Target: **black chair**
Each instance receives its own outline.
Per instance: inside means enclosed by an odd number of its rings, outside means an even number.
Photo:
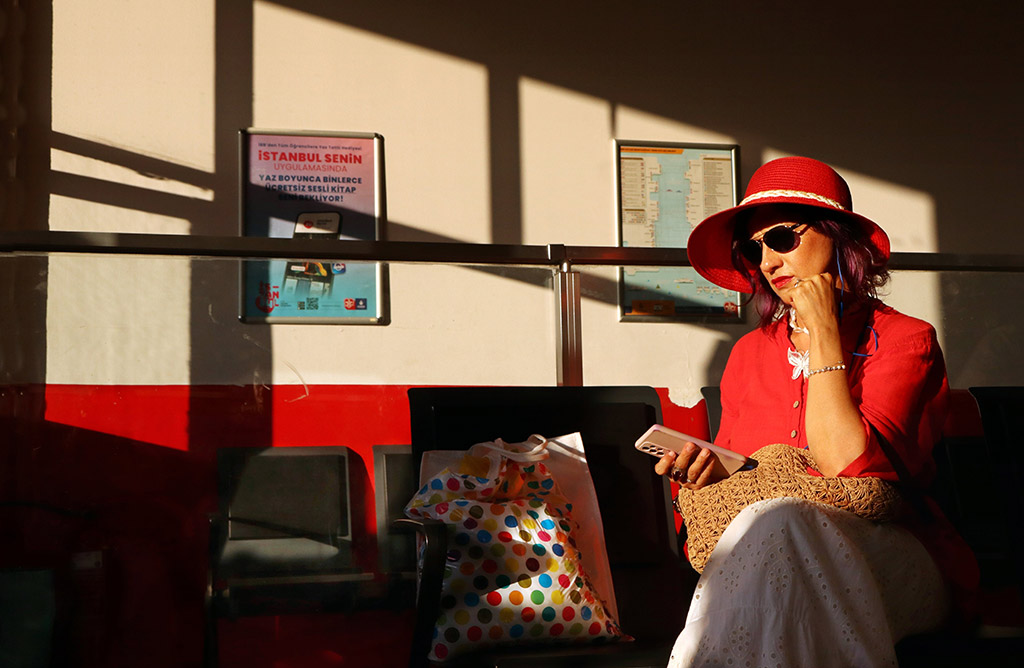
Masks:
[[[418,484],[414,476],[413,458],[410,445],[374,445],[372,449],[374,466],[374,494],[376,514],[378,562],[378,572],[386,575],[389,581],[389,589],[395,598],[393,607],[400,607],[403,602],[411,605],[414,600],[414,584],[416,575],[415,536],[413,532],[396,525],[397,520],[404,518],[404,508]]]
[[[457,450],[500,438],[508,442],[522,442],[535,433],[553,437],[580,431],[602,514],[621,628],[637,642],[563,647],[521,647],[469,656],[458,665],[517,666],[664,666],[674,640],[681,629],[697,575],[680,554],[667,480],[653,473],[653,459],[634,450],[633,443],[650,425],[661,421],[660,399],[652,387],[474,387],[470,388],[413,388],[409,390],[413,461],[418,479],[421,453],[430,450]],[[437,615],[445,548],[440,550],[437,564],[425,561],[419,597],[417,644],[413,647],[412,665],[424,665]]]
[[[353,536],[349,497],[349,450],[344,447],[323,447],[255,448],[224,448],[217,451],[218,511],[210,518],[210,543],[206,614],[206,664],[213,667],[218,661],[218,619],[252,615],[332,612],[350,609],[360,582],[372,580],[372,574],[360,572],[354,563],[352,547]]]
[[[1024,523],[1024,465],[1020,460],[1021,450],[1019,445],[1024,434],[1024,386],[969,387],[979,406],[988,452],[986,471],[994,480],[1006,521],[1011,576],[1016,580],[1021,604],[1024,605],[1024,536],[1020,533]]]
[[[411,447],[407,445],[373,445],[378,560],[377,569],[385,578],[385,590],[380,602],[387,608],[393,610],[417,609],[418,615],[431,614],[436,618],[440,607],[437,599],[418,601],[419,592],[423,590],[435,591],[441,588],[441,572],[427,571],[426,580],[417,586],[416,533],[421,535],[425,563],[441,563],[445,554],[445,525],[441,522],[426,519],[412,520],[405,518],[404,509],[418,486]],[[410,647],[429,647],[433,629],[422,625],[416,625]],[[418,667],[428,665],[425,652],[419,656],[411,655],[409,665]]]
[[[721,422],[721,391],[719,386],[705,386],[700,390],[705,403],[705,407],[707,412],[710,440],[713,442]]]
[[[930,491],[951,521],[973,550],[979,563],[982,595],[1016,587],[1018,609],[1024,596],[1024,541],[1020,534],[1024,513],[1024,480],[1013,439],[1018,438],[1024,425],[1024,387],[970,387],[969,391],[977,401],[985,438],[945,437],[936,447],[937,478]],[[901,668],[955,668],[966,664],[998,668],[1024,665],[1024,629],[979,624],[962,632],[924,634],[907,638],[896,645]]]

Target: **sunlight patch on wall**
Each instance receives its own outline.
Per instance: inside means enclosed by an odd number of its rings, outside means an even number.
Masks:
[[[136,387],[68,384],[57,384],[50,382],[45,387],[46,408],[45,417],[48,422],[58,423],[134,441],[138,444],[165,447],[186,452],[189,448],[190,387],[184,385],[169,385]]]
[[[190,302],[191,272],[189,259],[105,255],[99,256],[50,254],[48,275],[46,348],[47,352],[46,379],[47,383],[94,384],[181,384],[189,378]]]
[[[614,193],[609,187],[608,175],[613,165],[610,147],[611,110],[608,101],[533,79],[521,78],[519,83],[523,240],[525,244],[561,243],[583,245],[614,245],[616,238],[614,224]]]
[[[143,216],[135,209],[118,207],[51,194],[49,207],[51,219],[50,229],[64,231],[89,231],[119,233],[180,234],[189,234],[191,227],[189,220],[149,213]]]
[[[380,384],[553,385],[556,381],[553,297],[549,270],[497,267],[481,270],[460,266],[390,263],[392,323],[386,327],[275,325],[270,373],[261,366],[252,370],[273,385]],[[248,337],[244,345],[255,346],[259,343]],[[255,349],[253,359],[261,359]]]
[[[259,127],[324,131],[374,132],[385,136],[388,218],[398,224],[470,242],[490,242],[490,155],[488,109],[488,75],[486,67],[269,2],[256,2],[254,9],[254,125]]]
[[[214,193],[212,189],[200,187],[173,179],[163,178],[150,174],[145,174],[133,169],[98,159],[56,149],[50,149],[50,162],[51,170],[110,182],[130,186],[206,201],[213,201]],[[55,229],[61,224],[61,220],[54,220],[50,228]]]
[[[180,0],[170,3],[159,0],[126,1],[122,0],[53,0],[52,129],[57,132],[211,172],[214,164],[214,0]]]

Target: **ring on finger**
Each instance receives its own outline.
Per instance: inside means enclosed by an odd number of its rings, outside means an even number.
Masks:
[[[678,468],[673,468],[670,474],[671,479],[678,483],[682,483],[684,482],[692,484],[696,482],[689,477],[682,469]]]

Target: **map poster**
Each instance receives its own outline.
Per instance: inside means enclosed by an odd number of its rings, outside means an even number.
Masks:
[[[685,248],[691,230],[707,216],[735,205],[737,201],[738,166],[738,145],[682,144],[615,140],[615,150],[619,244],[624,247],[658,247]],[[740,293],[724,289],[706,280],[690,267],[624,267],[620,269],[619,288],[620,320],[655,321],[705,318],[740,320]]]
[[[242,235],[300,239],[380,240],[385,219],[383,164],[383,136],[366,133],[325,133],[246,129],[240,132],[241,197],[240,222]],[[385,268],[381,263],[363,262],[323,261],[312,259],[248,260],[242,263],[240,294],[240,320],[250,323],[311,323],[388,324],[385,294]]]

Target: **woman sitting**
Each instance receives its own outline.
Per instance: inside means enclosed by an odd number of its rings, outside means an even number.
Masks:
[[[932,452],[948,412],[949,391],[944,362],[933,327],[880,303],[875,292],[888,281],[889,238],[875,222],[853,212],[848,185],[829,165],[808,158],[792,157],[770,161],[754,173],[741,204],[708,217],[693,230],[687,247],[691,263],[702,276],[724,288],[753,294],[760,313],[760,326],[736,342],[721,380],[722,416],[715,443],[748,456],[766,444],[782,443],[808,449],[822,476],[872,476],[896,482],[901,465],[922,486],[935,474]],[[977,566],[969,549],[944,519],[915,516],[902,523],[875,523],[831,506],[782,497],[749,505],[729,524],[703,570],[684,627],[674,647],[670,666],[896,666],[894,643],[909,634],[940,628],[977,582]],[[689,443],[680,455],[668,454],[656,464],[657,473],[672,475],[687,491],[713,484],[710,452]]]

